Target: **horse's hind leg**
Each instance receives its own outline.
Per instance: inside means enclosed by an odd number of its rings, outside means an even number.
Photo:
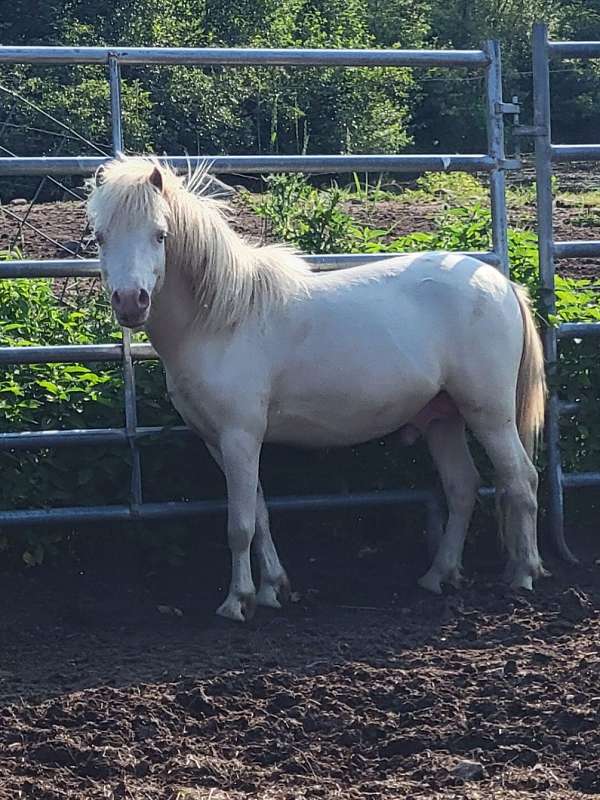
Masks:
[[[512,588],[533,589],[533,580],[545,574],[537,547],[537,497],[538,477],[537,472],[522,443],[514,422],[507,424],[504,418],[492,415],[488,418],[482,414],[474,414],[472,419],[466,421],[486,451],[495,469],[496,475],[496,491],[501,493],[497,503],[501,516],[500,529],[509,557],[507,573]]]
[[[447,502],[449,514],[445,532],[440,542],[430,570],[418,581],[422,587],[439,594],[443,583],[449,582],[456,586],[460,583],[464,543],[480,483],[480,476],[474,464],[467,444],[464,420],[459,416],[432,421],[426,432],[426,437],[431,454],[441,478]]]
[[[286,602],[290,595],[290,585],[285,571],[280,561],[270,533],[269,518],[260,481],[258,485],[256,516],[256,529],[252,547],[258,563],[260,572],[260,586],[256,598],[259,605],[275,608],[281,608],[281,602]]]

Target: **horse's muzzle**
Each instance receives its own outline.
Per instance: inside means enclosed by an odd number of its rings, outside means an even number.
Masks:
[[[114,290],[111,296],[111,303],[119,324],[125,327],[134,328],[139,328],[145,323],[148,317],[150,308],[150,294],[144,289],[129,289],[127,290]]]

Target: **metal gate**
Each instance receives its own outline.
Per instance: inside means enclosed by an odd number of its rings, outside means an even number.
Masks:
[[[400,155],[220,156],[211,159],[213,173],[324,172],[351,172],[358,171],[414,173],[428,171],[459,171],[488,173],[490,182],[493,251],[472,254],[508,273],[505,171],[518,168],[519,162],[505,159],[503,114],[514,113],[517,107],[503,102],[500,48],[496,41],[488,41],[481,50],[382,50],[155,48],[0,47],[0,64],[101,64],[107,67],[110,90],[113,151],[123,150],[120,91],[120,69],[122,64],[202,65],[254,65],[354,67],[358,66],[468,68],[485,73],[485,104],[488,133],[488,153],[472,155]],[[145,503],[143,498],[138,444],[143,437],[161,432],[156,428],[141,428],[137,426],[134,361],[157,358],[150,345],[131,343],[130,332],[123,330],[122,343],[77,346],[0,347],[0,365],[60,362],[121,362],[124,375],[124,424],[123,428],[1,433],[0,450],[37,449],[68,446],[119,445],[130,448],[132,458],[130,504],[0,511],[0,524],[3,528],[58,523],[81,523],[105,520],[160,519],[168,517],[183,517],[225,510],[224,501]],[[283,510],[312,509],[392,504],[425,503],[430,514],[436,513],[432,493],[418,490],[398,490],[346,495],[295,496],[271,498],[270,507]],[[0,175],[90,175],[107,159],[95,157],[0,158]],[[97,260],[26,261],[0,263],[0,278],[88,277],[100,274]],[[383,257],[341,254],[308,257],[314,269],[343,267]],[[187,168],[188,158],[167,156],[162,160],[177,168]],[[204,159],[191,159],[192,165]]]
[[[552,316],[556,309],[555,282],[555,259],[583,257],[600,257],[600,240],[555,242],[553,236],[553,211],[552,166],[553,162],[600,161],[600,145],[552,145],[551,121],[550,60],[559,58],[582,59],[600,58],[600,42],[552,42],[548,40],[548,27],[542,23],[534,25],[533,37],[534,127],[524,132],[534,136],[535,144],[541,299],[545,313]],[[549,493],[548,518],[551,535],[562,557],[570,561],[576,561],[565,540],[564,527],[563,488],[600,486],[600,471],[585,473],[563,473],[560,452],[559,416],[577,414],[580,405],[576,403],[561,403],[556,391],[552,391],[549,398],[546,429]],[[600,337],[600,323],[564,323],[557,326],[546,325],[544,331],[544,345],[547,368],[550,379],[556,374],[559,343],[561,339]]]

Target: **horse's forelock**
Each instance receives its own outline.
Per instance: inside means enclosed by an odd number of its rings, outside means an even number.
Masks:
[[[103,227],[116,219],[122,219],[126,217],[143,218],[168,213],[168,205],[157,187],[156,180],[152,178],[156,170],[160,170],[163,191],[167,188],[174,188],[179,182],[175,174],[161,166],[151,159],[112,160],[104,168],[102,182],[92,184],[88,205],[88,213],[94,225]]]

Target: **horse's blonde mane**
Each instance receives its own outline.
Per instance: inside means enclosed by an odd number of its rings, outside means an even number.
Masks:
[[[165,217],[170,231],[166,243],[167,270],[180,270],[188,279],[197,304],[199,323],[214,330],[237,324],[252,314],[263,314],[275,306],[282,305],[292,297],[308,292],[312,274],[306,262],[289,248],[281,245],[255,246],[243,240],[227,223],[225,203],[205,194],[211,185],[207,166],[203,165],[181,178],[172,169],[151,158],[115,159],[104,168],[102,182],[93,186],[88,202],[88,214],[95,229],[100,230],[117,218],[143,219]],[[160,194],[152,184],[150,178],[155,169],[160,170],[163,186]]]

